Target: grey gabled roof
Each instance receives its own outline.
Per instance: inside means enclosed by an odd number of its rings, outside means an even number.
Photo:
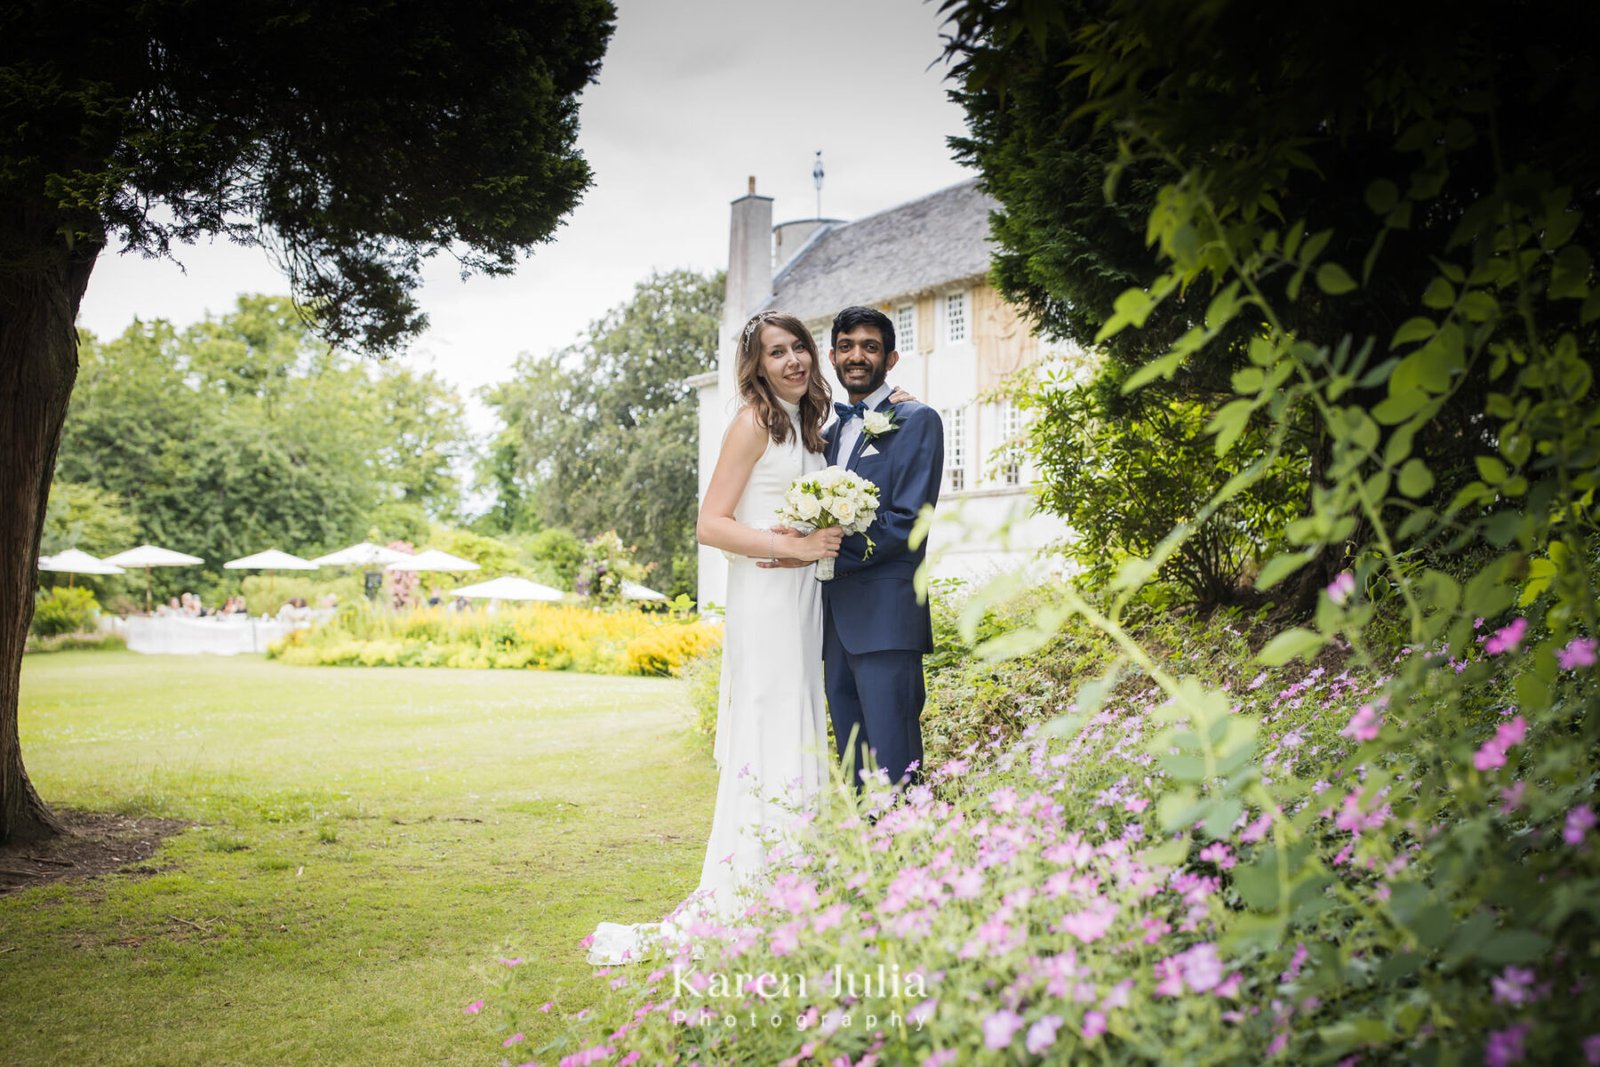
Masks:
[[[989,213],[999,205],[979,190],[976,178],[851,223],[834,224],[816,234],[774,278],[773,296],[765,307],[783,310],[807,322],[831,318],[839,309],[855,304],[875,304],[917,294],[988,273],[990,257]]]

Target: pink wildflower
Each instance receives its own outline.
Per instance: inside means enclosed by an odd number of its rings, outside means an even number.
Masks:
[[[1522,1061],[1526,1055],[1524,1041],[1532,1026],[1526,1023],[1517,1023],[1504,1030],[1490,1032],[1485,1050],[1484,1061],[1487,1067],[1505,1067]]]
[[[1057,1031],[1063,1020],[1057,1015],[1047,1015],[1037,1021],[1029,1028],[1025,1040],[1025,1047],[1029,1053],[1040,1055],[1052,1046],[1056,1040]]]
[[[1237,862],[1230,848],[1224,843],[1219,841],[1211,844],[1201,850],[1199,857],[1202,861],[1215,863],[1221,870],[1228,870],[1234,867]]]
[[[503,965],[509,968],[513,968],[520,965],[525,962],[524,957],[520,957],[512,958],[500,958],[499,962]]]
[[[1378,736],[1382,720],[1371,704],[1363,704],[1350,719],[1346,727],[1340,732],[1342,736],[1349,737],[1358,741],[1372,741]]]
[[[548,1001],[539,1008],[539,1012],[548,1013],[553,1007],[553,1001]]]
[[[1223,969],[1214,944],[1202,943],[1194,946],[1177,957],[1184,981],[1194,992],[1207,992],[1213,989],[1222,981]]]
[[[481,1012],[484,1006],[484,1000],[478,999],[466,1006],[464,1013],[468,1015],[475,1015]]]
[[[525,1035],[519,1032],[512,1035],[503,1041],[503,1047],[509,1048],[525,1040]]]
[[[1528,625],[1526,618],[1518,617],[1487,639],[1484,645],[1485,654],[1495,656],[1516,650],[1525,636]]]
[[[769,947],[773,955],[782,957],[790,954],[799,947],[798,933],[793,924],[786,924],[774,930],[772,936]]]
[[[1497,729],[1495,737],[1485,742],[1474,755],[1474,766],[1481,772],[1505,766],[1508,749],[1524,740],[1526,733],[1526,722],[1523,716],[1519,715],[1509,721],[1501,724]]]
[[[1573,809],[1568,812],[1563,831],[1563,839],[1569,845],[1575,847],[1583,843],[1588,831],[1596,825],[1596,816],[1591,806],[1585,805]]]
[[[1533,986],[1537,976],[1532,969],[1507,966],[1500,976],[1496,976],[1491,979],[1494,1002],[1519,1007],[1536,999]]]
[[[1340,573],[1326,588],[1326,592],[1332,602],[1337,605],[1342,605],[1347,602],[1355,590],[1355,580],[1353,574],[1348,570]]]
[[[1081,1029],[1083,1039],[1087,1042],[1092,1042],[1107,1031],[1107,1017],[1102,1011],[1090,1010],[1085,1013]]]
[[[1060,922],[1060,928],[1076,937],[1084,943],[1091,943],[1103,937],[1114,922],[1117,911],[1116,905],[1103,898],[1098,900],[1082,911],[1064,915]]]
[[[1500,814],[1509,815],[1519,807],[1526,788],[1526,782],[1519,780],[1509,786],[1501,789],[1501,799]]]
[[[922,1060],[920,1067],[946,1067],[956,1061],[957,1053],[954,1049],[937,1050]]]
[[[618,1067],[628,1067],[642,1059],[642,1053],[638,1050],[634,1050],[629,1053],[618,1061]]]
[[[1264,813],[1244,829],[1239,836],[1241,842],[1247,844],[1257,842],[1264,838],[1271,825],[1271,816]]]
[[[1600,1034],[1595,1034],[1584,1038],[1583,1047],[1586,1063],[1591,1067],[1600,1067]]]
[[[1006,1049],[1012,1042],[1017,1032],[1024,1024],[1023,1018],[1014,1011],[1006,1008],[989,1015],[983,1022],[983,1028],[986,1047],[992,1050]]]
[[[1561,669],[1569,671],[1594,666],[1600,657],[1596,655],[1600,650],[1600,642],[1591,637],[1575,637],[1558,654],[1558,662]]]
[[[1154,991],[1156,995],[1174,997],[1183,995],[1183,981],[1177,956],[1155,962],[1154,967],[1157,983]]]

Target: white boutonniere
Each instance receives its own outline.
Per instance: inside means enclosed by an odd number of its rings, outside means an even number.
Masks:
[[[866,438],[874,441],[896,431],[900,427],[900,423],[896,417],[896,409],[892,407],[885,411],[868,411],[863,414],[863,433]]]

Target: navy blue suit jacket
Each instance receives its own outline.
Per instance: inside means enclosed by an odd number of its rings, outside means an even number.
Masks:
[[[863,559],[867,542],[862,535],[846,536],[836,561],[836,578],[822,584],[825,622],[850,654],[895,650],[931,652],[933,648],[930,608],[917,600],[912,577],[925,556],[925,544],[912,551],[906,543],[923,504],[936,504],[942,479],[944,432],[936,410],[916,401],[891,406],[886,400],[876,410],[893,412],[899,427],[872,440],[863,432],[849,458],[837,456],[839,424],[835,423],[826,433],[828,463],[844,466],[879,486],[879,505],[874,523],[867,532],[875,545],[870,558]],[[862,455],[871,447],[876,454]]]

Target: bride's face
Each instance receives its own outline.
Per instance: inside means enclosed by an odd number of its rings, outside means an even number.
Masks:
[[[762,328],[760,336],[761,350],[759,368],[760,376],[768,383],[779,398],[789,403],[798,403],[807,392],[815,354],[808,351],[803,340],[779,326],[767,325]]]

